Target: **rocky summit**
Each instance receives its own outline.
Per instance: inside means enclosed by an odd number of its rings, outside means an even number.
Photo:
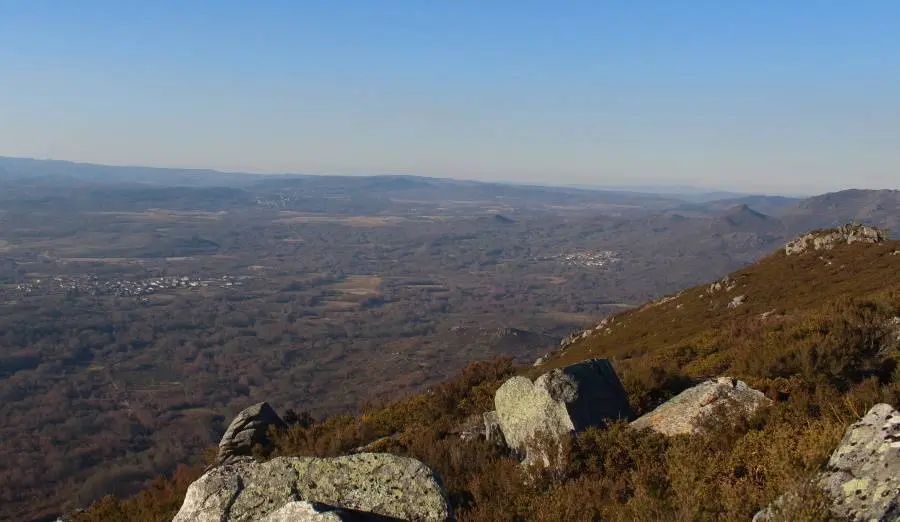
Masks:
[[[886,234],[879,228],[857,224],[849,224],[833,229],[811,232],[794,239],[785,246],[785,255],[792,255],[801,254],[809,250],[829,250],[840,244],[865,243],[883,243],[886,239]]]
[[[299,510],[313,511],[310,516],[325,513],[345,509],[378,517],[429,522],[441,522],[453,518],[441,481],[433,471],[417,460],[393,455],[365,453],[332,458],[280,457],[261,463],[248,459],[210,469],[189,487],[183,504],[172,522],[249,522],[272,517],[277,520],[288,512]],[[316,508],[300,505],[288,506],[299,501],[313,502],[334,508]]]
[[[699,429],[705,419],[730,411],[748,415],[760,407],[772,402],[763,393],[748,386],[742,381],[729,377],[720,377],[715,379],[711,379],[684,391],[631,423],[632,427],[639,429],[648,428],[666,435],[676,435],[692,433]]]
[[[594,359],[551,371],[540,376],[533,382],[526,377],[518,376],[507,380],[495,393],[495,403],[497,419],[506,443],[512,448],[527,453],[527,446],[534,438],[542,435],[557,439],[565,434],[581,431],[591,426],[601,426],[612,420],[630,418],[632,414],[623,388],[609,360]]]

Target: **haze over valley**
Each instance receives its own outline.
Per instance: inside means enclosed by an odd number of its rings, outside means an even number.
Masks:
[[[3,346],[0,362],[3,504],[7,515],[27,510],[34,515],[85,505],[107,493],[133,493],[147,478],[196,460],[222,434],[226,420],[247,405],[265,400],[315,417],[358,410],[365,405],[421,391],[457,372],[469,362],[505,354],[527,363],[557,344],[560,339],[600,318],[741,268],[806,230],[857,220],[896,228],[900,191],[846,191],[804,199],[751,195],[699,202],[696,197],[473,182],[406,176],[356,177],[254,177],[153,170],[152,184],[138,182],[132,170],[85,165],[62,172],[57,164],[0,158],[4,176],[0,208],[0,330]]]

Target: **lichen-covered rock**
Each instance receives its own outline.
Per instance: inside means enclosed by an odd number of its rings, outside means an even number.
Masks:
[[[331,507],[304,501],[291,501],[259,520],[259,522],[345,522],[354,520],[355,517],[347,516],[340,510]]]
[[[261,402],[245,409],[239,413],[231,423],[220,441],[217,459],[217,464],[220,465],[232,462],[242,457],[251,456],[254,444],[266,447],[272,444],[268,436],[268,428],[284,429],[288,426],[266,402]]]
[[[880,243],[886,241],[886,236],[883,231],[875,227],[857,224],[847,224],[835,229],[811,232],[794,239],[785,246],[785,255],[798,255],[810,250],[829,250],[838,244],[867,243]]]
[[[640,429],[648,428],[669,436],[692,433],[698,430],[706,418],[726,408],[739,411],[749,415],[758,408],[772,402],[763,393],[748,386],[742,381],[728,377],[708,380],[684,391],[631,423],[632,427]]]
[[[495,393],[495,407],[500,428],[506,442],[510,447],[527,453],[527,446],[536,436],[547,436],[557,439],[565,434],[580,431],[592,426],[601,426],[611,420],[631,418],[631,413],[624,390],[609,361],[594,359],[543,374],[534,382],[525,377],[517,376],[506,381]]]
[[[863,418],[848,429],[842,441],[831,456],[826,470],[821,476],[819,483],[835,501],[831,511],[842,519],[857,521],[891,521],[900,520],[900,413],[888,404],[878,404],[871,408]]]
[[[315,502],[338,508],[404,520],[443,521],[451,519],[451,513],[444,489],[437,475],[423,463],[414,459],[385,454],[366,453],[332,458],[281,457],[262,463],[247,459],[211,469],[189,487],[183,505],[172,522],[233,522],[256,521],[275,513],[289,503],[300,501]]]

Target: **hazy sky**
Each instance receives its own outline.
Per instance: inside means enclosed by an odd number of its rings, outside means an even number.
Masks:
[[[0,154],[107,163],[320,173],[406,173],[476,179],[592,184],[691,184],[734,189],[774,191],[823,191],[847,187],[896,188],[900,185],[900,2],[893,0],[683,0],[562,1],[498,0],[339,0],[247,1],[0,0]]]

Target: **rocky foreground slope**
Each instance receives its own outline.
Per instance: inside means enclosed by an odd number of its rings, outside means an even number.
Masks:
[[[286,428],[261,405],[236,420],[242,427],[231,428],[218,464],[162,482],[131,500],[105,499],[73,520],[326,520],[752,520],[897,520],[900,503],[900,438],[898,434],[900,391],[900,244],[850,227],[820,232],[804,241],[811,249],[776,253],[720,281],[687,290],[615,316],[572,336],[530,368],[517,368],[502,359],[474,364],[458,377],[419,396],[368,410],[357,416],[334,417],[317,422],[298,422]],[[850,233],[873,240],[848,241]]]

